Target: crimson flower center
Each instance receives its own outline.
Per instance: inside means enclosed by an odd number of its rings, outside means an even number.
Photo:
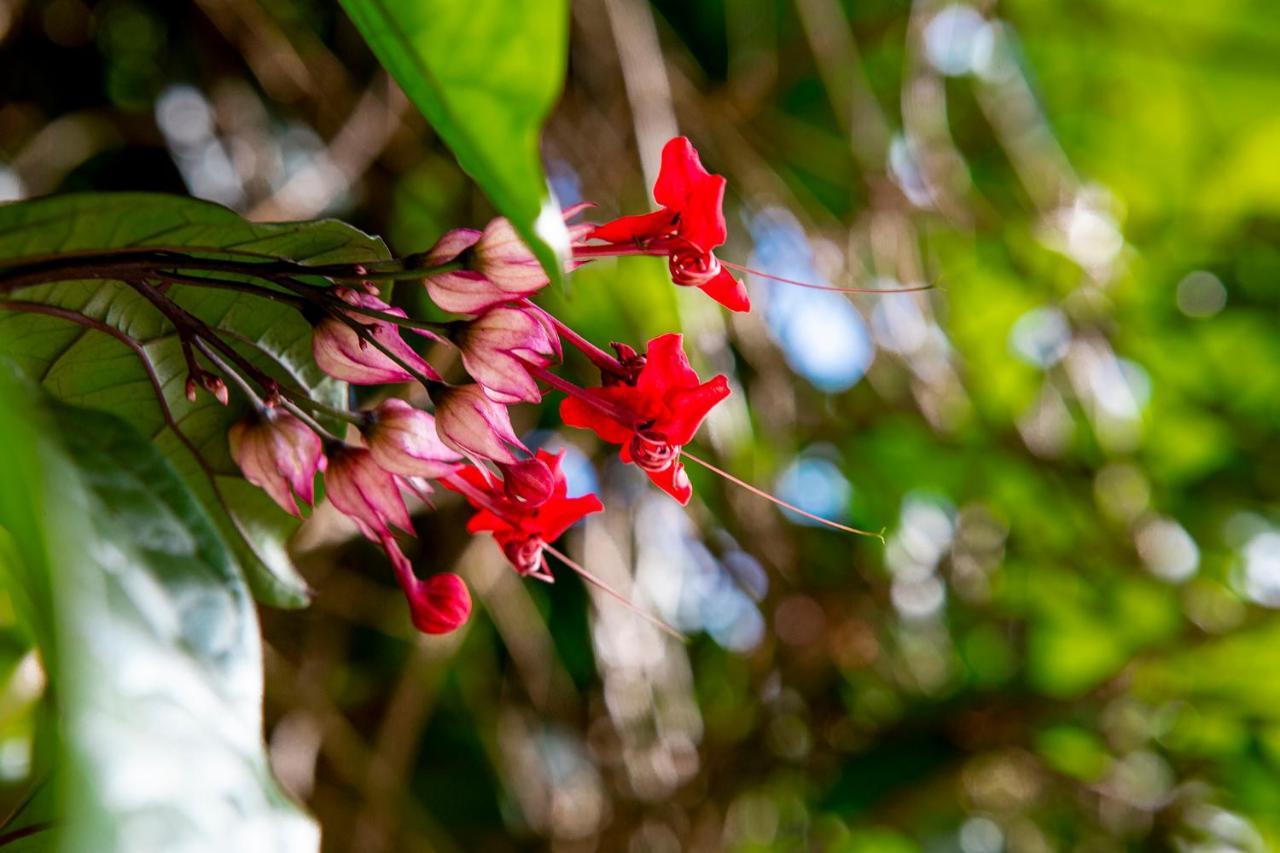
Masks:
[[[510,541],[503,545],[503,550],[505,555],[519,574],[523,576],[537,572],[541,566],[544,543],[538,535],[533,534],[522,540]]]
[[[630,453],[635,464],[644,471],[657,473],[666,470],[677,460],[680,448],[669,443],[661,436],[651,432],[637,431],[632,436],[629,447]]]
[[[668,260],[673,283],[684,286],[698,286],[706,284],[721,273],[721,263],[715,255],[690,244],[672,250]]]

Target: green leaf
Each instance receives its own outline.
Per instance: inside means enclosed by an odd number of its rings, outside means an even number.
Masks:
[[[56,406],[52,422],[76,474],[60,482],[55,509],[61,535],[65,519],[70,539],[80,545],[73,558],[50,561],[62,665],[56,673],[71,779],[65,793],[67,849],[119,850],[226,849],[316,850],[317,826],[282,793],[270,774],[261,735],[262,674],[258,627],[252,601],[218,532],[178,476],[153,445],[121,419],[84,409]]]
[[[549,194],[539,155],[539,132],[544,121],[561,92],[566,61],[568,9],[565,0],[435,0],[431,2],[396,2],[392,0],[342,0],[342,5],[384,67],[391,74],[503,215],[507,216],[543,264],[554,283],[559,281],[569,242],[557,204]]]
[[[235,394],[231,406],[223,408],[206,393],[189,403],[184,394],[186,367],[176,332],[157,310],[124,284],[97,280],[40,285],[13,292],[9,297],[72,310],[132,337],[142,345],[142,356],[113,336],[57,317],[0,311],[0,357],[10,358],[60,400],[117,414],[153,440],[202,503],[234,551],[257,598],[272,605],[290,607],[307,603],[307,588],[284,552],[283,543],[297,522],[267,501],[231,500],[228,491],[242,488],[225,439],[228,427],[245,412],[246,403]],[[68,195],[0,207],[0,259],[9,260],[76,251],[142,246],[207,249],[318,263],[368,262],[390,257],[383,242],[335,220],[277,225],[250,223],[223,207],[184,198],[149,194]],[[322,375],[310,357],[310,325],[289,307],[239,292],[179,286],[168,291],[185,308],[222,332],[253,362],[281,380],[332,406],[345,403],[346,386]],[[150,374],[163,390],[164,406],[157,399]]]

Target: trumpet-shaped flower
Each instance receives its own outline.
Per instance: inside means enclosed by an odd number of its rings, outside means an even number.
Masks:
[[[440,266],[453,261],[464,261],[465,268],[426,274],[424,282],[431,300],[443,310],[460,314],[479,314],[494,306],[533,295],[550,283],[545,271],[506,218],[499,217],[492,220],[482,232],[472,229],[456,229],[446,233],[426,255],[428,266]],[[570,244],[580,243],[594,226],[589,224],[569,225]],[[566,222],[590,205],[580,204],[563,211]]]
[[[643,362],[633,381],[616,381],[603,387],[583,389],[562,401],[560,409],[562,418],[567,425],[590,429],[604,441],[620,445],[620,458],[644,471],[655,484],[684,504],[691,498],[692,488],[679,458],[681,446],[690,441],[711,409],[731,393],[726,379],[722,374],[702,384],[684,354],[681,334],[666,334],[650,341]]]
[[[603,506],[594,494],[571,498],[567,497],[566,479],[560,467],[563,453],[554,455],[539,450],[536,457],[551,473],[553,486],[549,498],[537,506],[512,499],[505,489],[494,483],[476,468],[467,468],[442,480],[446,487],[463,495],[478,512],[468,523],[467,528],[471,533],[490,532],[518,574],[551,580],[543,555],[544,547],[557,539],[572,525],[587,515],[601,511]]]
[[[504,464],[514,464],[520,460],[512,449],[527,450],[515,434],[506,407],[493,401],[478,384],[447,387],[436,395],[436,427],[441,439],[445,445],[472,459],[485,459]]]
[[[343,445],[331,453],[325,477],[326,494],[333,506],[353,520],[364,535],[375,542],[385,543],[389,538],[391,526],[412,534],[411,522],[401,492],[401,481],[398,476],[380,467],[369,449]]]
[[[703,166],[697,152],[686,137],[676,137],[664,146],[659,174],[654,187],[654,197],[661,209],[647,214],[624,216],[599,226],[588,235],[589,239],[602,240],[616,247],[633,247],[636,253],[668,255],[671,277],[676,284],[697,287],[727,308],[744,313],[751,308],[745,286],[722,266],[713,251],[725,242],[727,236],[723,205],[726,181],[722,176],[710,174]],[[592,251],[575,251],[575,257],[589,257]]]

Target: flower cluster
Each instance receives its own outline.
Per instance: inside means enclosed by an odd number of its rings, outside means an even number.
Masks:
[[[724,375],[703,382],[691,366],[678,333],[655,337],[642,352],[615,342],[612,354],[594,345],[531,300],[550,280],[508,221],[498,217],[482,230],[458,229],[445,234],[417,263],[428,299],[459,320],[435,325],[415,322],[383,300],[375,288],[337,288],[313,335],[314,360],[328,375],[358,386],[416,381],[426,389],[434,414],[395,397],[349,417],[360,433],[357,442],[321,434],[318,421],[266,404],[250,419],[234,426],[230,436],[231,452],[247,478],[264,489],[286,511],[298,516],[298,502],[313,504],[315,479],[322,471],[327,499],[388,553],[407,600],[414,625],[426,633],[450,632],[466,621],[472,604],[465,584],[453,573],[417,577],[392,532],[413,533],[403,493],[428,494],[434,481],[459,494],[477,511],[466,528],[472,533],[489,532],[519,575],[549,581],[553,577],[546,555],[554,541],[581,518],[604,509],[596,495],[568,497],[560,456],[526,448],[512,427],[508,406],[540,402],[549,388],[564,394],[559,412],[565,425],[590,430],[682,505],[689,502],[693,490],[680,458],[711,410],[731,393]],[[689,141],[681,137],[666,144],[654,193],[660,209],[599,224],[570,224],[572,268],[603,256],[665,255],[674,284],[697,287],[730,310],[749,311],[747,291],[713,252],[725,243],[724,178],[707,172]],[[404,337],[404,330],[457,350],[470,382],[451,385]],[[600,385],[582,388],[554,371],[564,357],[563,341],[580,350],[599,371]],[[580,205],[565,212],[567,224],[590,205]]]

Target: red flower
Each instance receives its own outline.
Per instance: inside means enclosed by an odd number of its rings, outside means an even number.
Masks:
[[[561,416],[566,425],[590,429],[603,441],[621,445],[620,456],[624,462],[636,464],[662,489],[684,504],[691,498],[692,489],[679,458],[680,447],[690,441],[711,409],[731,393],[726,379],[722,374],[702,384],[682,350],[682,335],[666,334],[650,341],[645,359],[633,382],[619,382],[596,388],[581,389],[581,394],[567,397],[561,404]]]
[[[428,634],[442,634],[452,632],[466,622],[472,609],[471,596],[463,580],[455,573],[438,573],[423,580],[416,576],[409,561],[389,534],[383,542],[409,606],[411,619],[416,629]]]
[[[745,287],[720,262],[712,252],[726,241],[726,226],[723,211],[723,200],[726,182],[724,177],[707,173],[691,143],[685,136],[669,140],[663,150],[661,167],[654,189],[654,196],[662,209],[646,214],[621,217],[596,228],[588,237],[614,244],[632,244],[641,249],[666,249],[673,281],[678,284],[697,287],[730,310],[745,312],[751,308]]]
[[[567,529],[586,515],[601,511],[603,506],[594,494],[571,498],[567,497],[565,477],[559,466],[564,453],[552,455],[540,449],[535,457],[548,468],[554,478],[550,497],[537,506],[513,499],[502,485],[494,482],[476,467],[470,467],[441,481],[446,487],[463,495],[471,505],[480,511],[469,521],[467,528],[470,533],[490,532],[519,574],[550,581],[551,577],[543,559],[543,547],[560,537]]]

